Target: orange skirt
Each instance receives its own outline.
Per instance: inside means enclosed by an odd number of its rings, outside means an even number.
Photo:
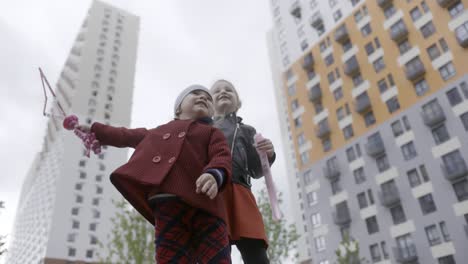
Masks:
[[[229,238],[233,244],[242,238],[258,239],[264,241],[267,248],[268,242],[262,217],[253,194],[249,189],[239,184],[232,183],[227,185],[226,188],[222,193],[225,201],[227,218],[227,224],[229,232]]]

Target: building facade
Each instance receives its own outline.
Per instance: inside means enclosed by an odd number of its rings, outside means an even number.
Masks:
[[[303,236],[299,250],[301,263],[335,263],[335,252],[343,238],[349,237],[359,242],[360,255],[372,263],[465,263],[468,254],[465,249],[468,242],[468,167],[468,72],[467,68],[468,26],[468,1],[369,0],[365,1],[273,1],[272,6],[275,28],[269,36],[271,58],[273,74],[277,79],[274,89],[285,97],[278,100],[285,142],[292,154],[287,157],[295,170],[290,177],[291,193],[298,206],[296,223]],[[309,31],[305,33],[308,45],[303,45],[298,33],[301,23],[307,24]],[[321,17],[323,29],[317,30],[317,17]],[[315,10],[310,8],[317,2],[322,5]],[[342,16],[335,15],[339,8]]]
[[[104,148],[102,154],[88,158],[84,156],[84,149],[79,139],[72,133],[62,128],[61,120],[50,118],[48,122],[42,150],[36,157],[22,186],[11,244],[8,252],[7,263],[95,263],[107,254],[98,244],[102,243],[106,246],[112,225],[111,221],[116,209],[111,200],[119,200],[121,196],[107,179],[110,172],[127,161],[127,151],[122,149]],[[139,17],[99,1],[94,1],[77,36],[55,88],[57,100],[67,113],[75,113],[82,123],[90,124],[95,121],[116,125],[129,126],[131,113],[138,36],[139,32]],[[57,103],[53,105],[49,111],[58,115]]]

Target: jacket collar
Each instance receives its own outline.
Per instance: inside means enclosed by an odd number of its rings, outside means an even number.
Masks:
[[[227,119],[233,121],[235,121],[237,123],[242,123],[242,118],[238,116],[236,116],[238,115],[234,112],[227,114],[224,116],[216,116],[214,119],[214,121],[218,121],[222,119]]]

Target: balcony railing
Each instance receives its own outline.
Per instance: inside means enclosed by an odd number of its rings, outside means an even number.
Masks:
[[[315,63],[314,58],[312,54],[313,53],[308,53],[304,58],[303,63],[302,65],[303,69],[307,70],[308,69],[313,69],[314,63]]]
[[[345,226],[350,224],[351,220],[350,212],[348,207],[346,206],[342,206],[338,207],[337,205],[336,211],[333,213],[334,223],[339,226]]]
[[[316,129],[316,136],[320,138],[324,138],[328,136],[330,133],[331,132],[330,129],[328,122],[329,121],[321,121],[323,122],[319,123]]]
[[[313,102],[320,99],[322,96],[322,91],[320,85],[320,83],[318,83],[310,89],[308,93],[310,102]]]
[[[403,248],[398,247],[394,248],[394,252],[395,258],[397,262],[405,264],[414,262],[415,261],[418,259],[417,250],[416,252],[416,247],[414,244]]]
[[[406,66],[405,72],[406,74],[406,78],[411,81],[413,81],[413,82],[417,80],[426,73],[426,70],[422,62],[414,64],[410,67]]]
[[[441,164],[441,168],[444,173],[445,178],[449,181],[452,182],[464,177],[466,177],[468,173],[468,169],[465,161],[463,160],[459,160],[454,162],[451,166],[446,166],[448,165]]]
[[[421,113],[422,118],[427,127],[432,127],[446,120],[446,117],[444,112],[441,106],[437,105],[438,106],[432,106],[430,110],[423,110]]]
[[[443,8],[446,8],[450,6],[454,3],[458,1],[456,0],[437,0],[438,4]]]
[[[366,151],[369,156],[375,157],[384,152],[385,152],[385,148],[384,143],[381,137],[375,137],[367,141],[365,148],[366,146]]]
[[[384,191],[380,192],[379,195],[381,203],[383,206],[388,207],[388,208],[393,206],[400,202],[400,195],[397,187],[396,186]]]
[[[353,76],[360,72],[360,68],[359,64],[355,56],[353,56],[345,62],[344,69],[345,74],[349,76]]]
[[[345,24],[343,24],[336,30],[334,38],[336,39],[334,40],[342,44],[346,42],[349,38],[349,33],[347,28]]]

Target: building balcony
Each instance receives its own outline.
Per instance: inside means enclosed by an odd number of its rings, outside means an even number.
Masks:
[[[328,179],[329,181],[333,181],[337,179],[338,179],[341,174],[340,168],[339,168],[337,164],[336,166],[327,166],[324,168],[323,169],[324,177]]]
[[[316,136],[320,138],[326,138],[331,132],[329,125],[327,120],[324,120],[319,123],[316,129]]]
[[[333,213],[334,223],[339,226],[346,226],[350,224],[351,222],[351,218],[349,209],[346,202],[345,202],[343,206],[336,205],[336,211]]]
[[[407,79],[413,82],[417,81],[421,77],[425,75],[426,71],[426,70],[422,62],[419,63],[410,65],[412,66],[410,67],[406,66],[405,72],[406,76]]]
[[[393,1],[394,0],[377,0],[378,5],[382,8],[385,8],[390,5]]]
[[[335,41],[340,43],[342,44],[349,40],[349,33],[347,28],[345,24],[342,24],[335,32],[335,36],[334,34]]]
[[[468,36],[467,27],[466,25],[462,25],[458,27],[455,30],[456,37],[459,44],[461,46],[464,48],[467,48],[468,46]],[[466,23],[468,23],[467,21]]]
[[[458,1],[456,0],[437,0],[438,4],[443,8],[446,8],[450,6],[456,2]]]
[[[359,64],[355,56],[353,56],[345,62],[344,69],[345,74],[352,77],[353,76],[354,76],[361,71],[360,70]]]
[[[400,201],[400,195],[397,187],[393,187],[388,190],[380,192],[379,191],[379,196],[381,204],[386,207],[389,208],[399,203]]]
[[[381,153],[385,152],[385,148],[384,143],[381,137],[380,136],[378,137],[374,137],[374,138],[370,140],[365,144],[366,152],[369,156],[376,157],[380,155]]]
[[[432,127],[441,123],[445,121],[446,117],[444,112],[441,106],[437,104],[437,106],[434,106],[430,108],[430,112],[429,110],[423,110],[421,113],[422,119],[426,126],[431,127]]]
[[[398,22],[400,24],[391,27],[390,31],[391,39],[396,42],[398,43],[400,42],[407,37],[409,32],[408,31],[406,24]]]
[[[454,162],[451,166],[446,166],[448,165],[441,164],[441,168],[443,172],[445,177],[448,181],[453,182],[467,176],[468,172],[468,169],[466,164],[464,160],[459,160]]]
[[[320,13],[321,12],[316,12],[310,19],[310,25],[315,28],[317,28],[321,26],[322,24],[323,26],[323,19]]]
[[[312,54],[313,53],[308,53],[304,58],[302,66],[304,70],[312,70],[314,67],[314,62],[315,64],[314,58]]]
[[[322,96],[322,91],[320,85],[320,83],[318,83],[310,89],[308,93],[309,99],[312,103],[313,102],[320,99]]]
[[[292,5],[290,9],[290,12],[295,18],[300,19],[301,19],[301,8],[299,2],[300,1],[295,1]]]
[[[393,249],[396,261],[403,264],[408,264],[413,262],[417,260],[418,259],[417,250],[416,252],[416,247],[414,244],[408,246],[404,248],[397,247]]]
[[[364,113],[372,107],[369,96],[368,97],[367,93],[365,93],[355,98],[355,111],[362,114]]]

